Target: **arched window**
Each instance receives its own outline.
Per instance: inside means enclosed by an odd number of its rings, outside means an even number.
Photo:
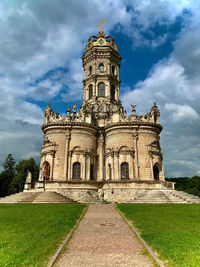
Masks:
[[[94,180],[94,171],[93,164],[91,164],[90,167],[90,180]]]
[[[158,122],[157,121],[157,117],[155,113],[153,117],[154,117],[154,123]]]
[[[104,71],[104,65],[105,64],[101,63],[99,65],[99,72],[103,73]]]
[[[47,161],[44,163],[43,172],[43,179],[45,180],[49,180],[50,178],[50,165]]]
[[[115,97],[115,88],[112,84],[111,86],[111,97],[114,101]]]
[[[92,73],[92,66],[89,66],[89,75],[93,74]]]
[[[89,85],[89,99],[91,99],[93,95],[93,85]]]
[[[108,164],[109,174],[109,180],[112,180],[112,168],[110,163]]]
[[[115,66],[113,64],[112,69],[112,73],[114,77],[115,75]]]
[[[99,96],[104,97],[105,95],[105,84],[102,82],[98,84],[98,90]]]
[[[157,165],[155,164],[153,167],[153,172],[154,178],[155,180],[159,180],[159,169]]]
[[[129,177],[129,167],[127,162],[123,162],[121,165],[121,179],[128,179]]]
[[[81,170],[81,166],[79,162],[75,162],[73,165],[73,173],[72,177],[73,179],[77,179],[82,178],[80,176]]]

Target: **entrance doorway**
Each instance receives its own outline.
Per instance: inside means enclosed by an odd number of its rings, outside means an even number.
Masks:
[[[43,177],[45,181],[48,181],[50,178],[50,164],[46,161],[44,164],[44,172],[43,173],[44,177]]]
[[[155,164],[153,167],[153,172],[154,178],[155,180],[159,180],[159,169],[157,165]]]

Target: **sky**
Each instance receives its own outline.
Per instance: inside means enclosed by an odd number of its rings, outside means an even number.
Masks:
[[[44,120],[43,112],[49,101],[54,111],[64,114],[68,106],[74,104],[81,105],[83,94],[83,72],[81,58],[89,36],[98,34],[97,26],[102,18],[107,20],[104,29],[105,34],[113,36],[119,48],[119,52],[122,57],[120,73],[121,87],[121,101],[128,113],[132,112],[130,104],[136,104],[136,113],[140,115],[149,111],[155,101],[161,112],[160,121],[163,127],[160,139],[164,160],[165,177],[174,177],[200,175],[200,29],[200,0],[106,0],[102,1],[96,0],[1,0],[0,5],[0,166],[3,162],[8,153],[12,153],[16,161],[33,157],[39,162],[40,155],[43,139],[41,128]]]

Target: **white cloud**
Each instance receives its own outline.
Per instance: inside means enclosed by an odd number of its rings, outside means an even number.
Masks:
[[[199,10],[193,10],[194,14],[187,18],[185,24],[173,45],[173,51],[169,57],[160,61],[152,67],[147,78],[143,81],[138,82],[134,88],[129,88],[129,92],[125,93],[122,98],[123,102],[126,107],[130,111],[129,105],[132,103],[137,104],[137,108],[140,114],[148,111],[155,100],[161,110],[161,123],[164,127],[161,137],[161,144],[163,149],[166,174],[168,176],[189,176],[198,174],[200,158],[200,144],[199,140],[200,124],[199,116],[200,112],[199,100],[200,98],[200,78],[199,74],[200,64],[200,36],[199,27],[200,21],[199,14]],[[187,4],[190,2],[183,2]]]
[[[188,120],[195,120],[199,119],[199,115],[198,114],[193,108],[188,105],[181,105],[173,103],[166,103],[165,105],[165,109],[168,111],[172,111],[172,115],[171,113],[172,119],[176,122]]]
[[[48,101],[62,93],[63,101],[82,99],[82,82],[83,74],[80,57],[89,36],[97,33],[96,26],[102,16],[106,19],[105,32],[107,33],[116,28],[133,39],[134,46],[143,45],[154,48],[164,43],[168,37],[168,32],[158,36],[151,29],[156,25],[171,25],[186,8],[194,14],[188,17],[180,34],[174,45],[174,50],[169,59],[158,62],[151,71],[146,79],[138,83],[135,88],[129,88],[129,92],[122,97],[126,106],[132,103],[137,103],[139,112],[147,112],[155,100],[161,108],[161,121],[164,125],[163,139],[168,143],[163,149],[168,153],[166,157],[166,165],[170,160],[170,156],[179,157],[178,150],[174,156],[172,151],[176,143],[191,156],[194,162],[199,152],[190,149],[200,128],[199,124],[194,119],[191,126],[184,125],[184,134],[191,139],[187,146],[184,138],[184,146],[176,140],[183,140],[178,137],[181,133],[182,118],[190,115],[194,117],[200,113],[198,99],[200,95],[199,85],[200,81],[198,76],[199,68],[199,18],[197,1],[193,0],[146,0],[136,1],[106,0],[103,4],[98,0],[80,1],[64,0],[38,1],[26,0],[16,1],[0,1],[0,4],[0,121],[0,143],[1,149],[0,158],[15,150],[17,159],[40,152],[42,135],[41,131],[38,126],[42,124],[43,116],[41,108],[36,104],[30,103],[29,99]],[[168,119],[170,113],[175,114],[179,113],[179,119],[175,124]],[[144,32],[148,32],[151,36],[150,40],[145,37]],[[187,112],[183,111],[180,106],[187,105]],[[169,163],[169,167],[175,171],[173,163]],[[167,103],[174,106],[167,106],[169,110],[165,109]],[[62,71],[63,67],[68,71]]]

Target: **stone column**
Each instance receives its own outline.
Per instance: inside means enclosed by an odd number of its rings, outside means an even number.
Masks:
[[[105,180],[108,180],[109,179],[108,170],[108,161],[109,159],[106,155],[105,158],[106,156],[105,161]]]
[[[86,99],[86,84],[84,79],[83,83],[84,93],[84,97],[83,95],[85,101]],[[84,71],[85,73],[85,68]],[[86,74],[85,77],[86,79]]]
[[[131,174],[130,179],[133,180],[134,178],[134,156],[133,152],[131,152],[130,157],[130,176]]]
[[[54,158],[55,154],[56,153],[52,152],[51,157],[52,158],[51,161],[50,167],[51,165],[50,174],[50,180],[53,180],[53,176],[54,164]]]
[[[83,159],[83,177],[80,177],[84,180],[86,180],[86,165],[87,163],[86,156],[84,153],[83,157],[84,161]]]
[[[104,179],[104,157],[103,153],[104,149],[103,150],[104,140],[103,135],[102,133],[99,139],[99,179],[97,180],[103,181]]]
[[[43,181],[43,166],[44,160],[44,156],[41,152],[41,157],[40,170],[39,177],[38,181]]]
[[[161,161],[161,169],[162,167],[161,171],[162,177],[161,177],[164,182],[164,172],[163,161]]]
[[[135,152],[134,168],[135,172],[135,179],[139,179],[138,180],[140,179],[139,174],[139,168],[138,164],[139,165],[138,150],[138,143],[137,145],[138,141],[138,134],[139,133],[135,132],[133,134],[133,140]]]
[[[150,163],[151,175],[151,179],[154,180],[153,169],[153,157],[151,153],[150,155]]]
[[[88,163],[88,169],[87,176],[87,180],[90,180],[90,173],[91,169],[90,171],[91,167],[90,169],[91,165],[91,158],[92,157],[88,156],[87,165]]]
[[[71,159],[72,155],[71,151],[67,154],[69,154],[68,157],[68,180],[72,180],[72,174],[71,170],[72,168],[71,163]]]
[[[114,151],[112,154],[112,167],[111,171],[112,175],[112,181],[114,178],[114,174],[115,176],[114,171]]]
[[[107,95],[105,96],[111,97],[111,81],[109,79],[109,82],[107,86]]]
[[[98,92],[96,79],[94,79],[94,90],[93,88],[94,92],[94,96],[96,97],[97,96],[97,92]]]
[[[69,149],[70,137],[70,133],[67,133],[66,136],[66,146],[65,150],[64,163],[64,181],[65,179],[67,180],[69,179],[68,172],[68,156],[69,158],[68,153]]]
[[[114,176],[113,175],[113,180],[120,180],[120,176],[119,172],[120,172],[119,168],[120,170],[119,165],[119,155],[118,151],[114,151],[114,163],[113,170],[114,168],[113,172]]]
[[[119,151],[117,154],[117,178],[116,176],[117,180],[119,180],[121,179],[121,169],[119,163]]]

